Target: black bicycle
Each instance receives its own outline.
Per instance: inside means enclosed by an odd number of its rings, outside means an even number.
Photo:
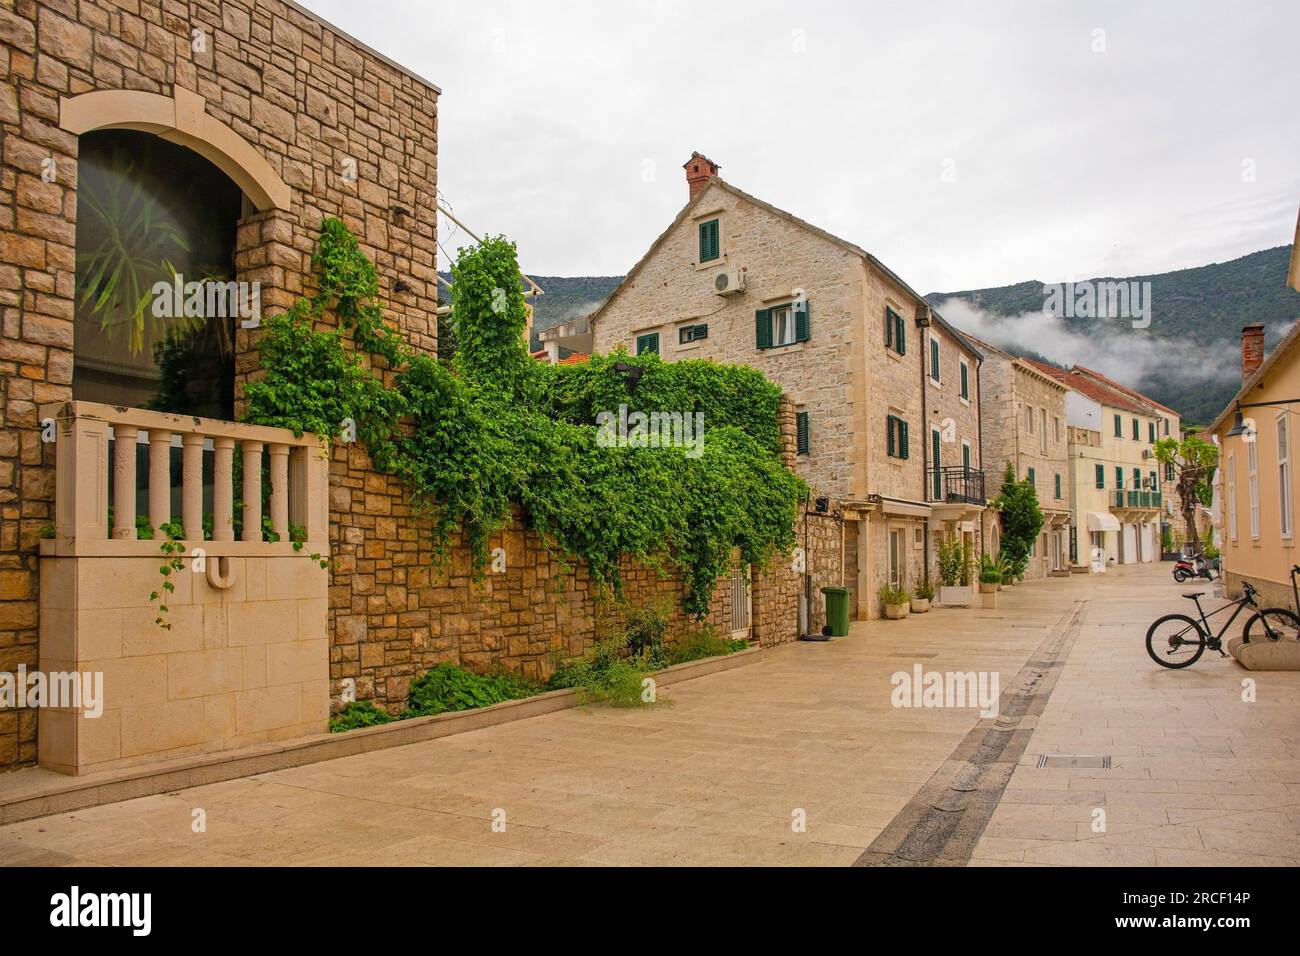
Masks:
[[[1266,638],[1271,641],[1300,639],[1300,618],[1289,609],[1277,608],[1260,609],[1257,600],[1258,591],[1248,582],[1243,582],[1243,597],[1207,614],[1200,606],[1201,592],[1183,594],[1184,598],[1195,601],[1200,620],[1181,614],[1170,614],[1160,618],[1151,625],[1146,638],[1146,647],[1149,655],[1156,663],[1169,668],[1184,668],[1196,662],[1207,647],[1225,656],[1222,640],[1229,628],[1247,606],[1256,611],[1246,622],[1243,631],[1243,641],[1248,642],[1253,638]],[[1235,609],[1217,634],[1213,634],[1208,619],[1230,608]]]

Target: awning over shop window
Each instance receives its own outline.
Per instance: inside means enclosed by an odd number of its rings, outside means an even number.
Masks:
[[[1120,523],[1114,515],[1108,512],[1090,512],[1087,516],[1087,526],[1090,531],[1115,532],[1120,531]]]

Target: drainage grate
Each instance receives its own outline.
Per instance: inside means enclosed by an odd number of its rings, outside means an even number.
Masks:
[[[1107,769],[1111,769],[1111,757],[1107,755],[1042,754],[1039,759],[1037,766],[1041,768]]]

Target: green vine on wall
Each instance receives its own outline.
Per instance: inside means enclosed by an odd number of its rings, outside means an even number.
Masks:
[[[337,439],[349,419],[377,470],[402,478],[420,515],[429,520],[435,557],[442,560],[459,533],[471,550],[476,576],[487,567],[490,540],[508,525],[516,507],[546,545],[566,557],[585,561],[595,582],[621,592],[620,565],[625,558],[680,570],[687,584],[684,608],[699,617],[706,615],[716,580],[730,570],[733,549],[756,568],[793,547],[798,501],[806,486],[780,462],[777,418],[780,390],[754,369],[699,361],[664,363],[655,356],[599,356],[582,365],[555,367],[531,359],[524,340],[526,310],[514,244],[499,236],[460,251],[452,268],[454,297],[451,320],[458,345],[451,366],[410,348],[384,320],[375,270],[341,221],[326,219],[314,258],[319,291],[266,322],[261,344],[264,378],[247,386],[248,421]],[[622,404],[631,411],[701,413],[706,428],[700,448],[601,446],[594,417],[601,411],[616,413]],[[636,384],[619,363],[641,370]],[[333,313],[338,328],[320,328]]]

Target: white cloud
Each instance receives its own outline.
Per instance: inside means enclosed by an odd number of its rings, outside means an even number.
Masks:
[[[620,274],[633,264],[686,201],[682,162],[697,148],[721,164],[728,181],[871,250],[920,291],[987,287],[1021,280],[1149,273],[1224,260],[1291,240],[1300,196],[1300,124],[1291,122],[1300,76],[1294,38],[1300,31],[1300,6],[1292,2],[1099,2],[1083,4],[916,2],[902,5],[718,0],[713,3],[486,0],[436,4],[399,0],[304,0],[313,10],[442,87],[439,123],[440,188],[473,228],[514,237],[529,272],[564,275]],[[1106,29],[1107,53],[1091,50],[1095,28]],[[1256,182],[1241,181],[1245,159],[1255,162]],[[940,168],[950,158],[957,178],[943,183]],[[646,161],[655,163],[655,181],[642,179]]]

